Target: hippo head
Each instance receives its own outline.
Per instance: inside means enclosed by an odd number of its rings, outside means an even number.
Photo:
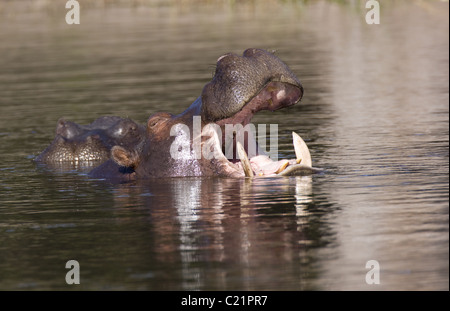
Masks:
[[[259,49],[248,49],[240,56],[230,53],[222,56],[218,59],[216,70],[213,80],[204,87],[202,94],[202,106],[201,113],[202,119],[208,123],[202,130],[206,136],[208,132],[211,139],[204,141],[205,148],[216,150],[215,157],[215,165],[220,167],[219,171],[223,174],[229,176],[253,176],[282,175],[311,173],[313,171],[309,151],[305,143],[297,134],[293,133],[293,140],[297,159],[289,161],[287,160],[273,161],[259,149],[250,148],[257,145],[254,137],[245,131],[245,126],[249,124],[254,114],[262,110],[268,110],[273,111],[291,106],[300,101],[303,95],[303,88],[301,83],[294,73],[277,57],[272,53]],[[226,126],[233,128],[231,139],[227,140],[230,136],[227,132]],[[241,142],[237,141],[237,137],[241,137]],[[212,123],[221,127],[212,126]],[[299,165],[302,158],[303,164]],[[231,147],[232,153],[228,152]]]
[[[113,146],[118,145],[127,147],[136,145],[144,138],[145,129],[140,125],[131,120],[113,116],[104,116],[97,119],[88,125],[80,125],[74,122],[68,121],[62,118],[58,120],[57,124],[55,137],[52,143],[39,155],[34,159],[38,162],[48,163],[63,162],[81,162],[98,161],[103,162],[109,159],[110,155],[110,150]]]
[[[111,151],[112,159],[121,168],[120,172],[132,172],[133,178],[147,177],[202,176],[230,176],[235,177],[259,175],[282,175],[311,173],[312,169],[308,148],[300,137],[294,133],[294,143],[297,159],[291,160],[274,161],[258,151],[254,152],[248,158],[249,148],[253,138],[246,135],[242,143],[233,138],[229,145],[235,150],[231,157],[224,154],[227,148],[224,129],[228,125],[247,125],[255,113],[262,110],[275,110],[291,106],[300,101],[303,95],[303,88],[299,80],[283,62],[273,54],[259,49],[248,49],[240,56],[231,53],[223,55],[218,59],[214,78],[203,88],[202,95],[187,109],[178,115],[162,112],[154,114],[148,119],[146,139],[144,143],[128,148],[121,146],[114,146]],[[111,170],[111,163],[94,172],[91,176],[98,177],[109,176],[104,170]],[[204,156],[203,150],[207,150],[208,156]],[[233,136],[240,136],[236,131]],[[298,163],[303,159],[302,165]]]

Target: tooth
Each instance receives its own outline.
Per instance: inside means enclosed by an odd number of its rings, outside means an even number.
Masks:
[[[237,152],[240,160],[246,177],[253,177],[254,175],[246,152],[240,142],[237,142],[236,148],[237,146]]]
[[[285,161],[277,170],[276,172],[275,170],[275,174],[278,174],[285,170],[288,165],[289,165],[289,161]]]
[[[303,140],[297,133],[293,132],[292,132],[294,148],[297,160],[297,163],[303,162],[301,164],[312,167],[312,161],[310,153],[308,148],[306,144]]]

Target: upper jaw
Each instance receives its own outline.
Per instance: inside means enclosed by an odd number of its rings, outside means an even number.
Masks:
[[[291,70],[276,56],[266,51],[257,49],[248,49],[240,56],[230,53],[220,57],[218,60],[215,74],[211,82],[205,85],[201,95],[202,103],[201,111],[202,119],[208,122],[215,122],[233,117],[250,104],[258,100],[261,107],[253,106],[252,109],[257,111],[265,109],[274,110],[286,107],[294,104],[301,100],[303,93],[303,88],[299,80]],[[271,101],[271,105],[266,104]]]
[[[215,122],[220,125],[229,124],[235,124],[239,123],[244,126],[250,122],[254,114],[260,111],[265,110],[274,111],[291,106],[299,102],[303,95],[303,90],[301,86],[275,81],[270,81],[252,98],[244,104],[240,111],[226,118],[221,119]]]

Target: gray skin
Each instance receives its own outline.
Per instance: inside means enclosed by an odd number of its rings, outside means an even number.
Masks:
[[[294,105],[301,100],[303,93],[303,88],[299,80],[286,65],[277,57],[271,53],[260,49],[247,49],[242,56],[229,53],[218,58],[215,74],[211,82],[204,86],[201,96],[187,109],[178,116],[163,112],[152,115],[148,118],[145,141],[141,144],[130,148],[119,146],[114,146],[111,151],[111,159],[93,170],[89,175],[94,178],[117,179],[121,181],[150,178],[190,176],[204,176],[245,177],[237,156],[227,160],[222,152],[225,146],[216,140],[218,136],[211,125],[219,126],[222,130],[225,124],[240,124],[244,126],[250,122],[253,115],[262,110],[276,110]],[[215,151],[217,156],[208,159],[204,157],[193,157],[189,149],[187,157],[176,159],[172,156],[171,149],[175,139],[181,139],[179,133],[180,126],[186,126],[192,131],[194,125],[193,116],[201,116],[202,135],[200,139],[202,148],[208,148]],[[295,173],[309,174],[315,171],[310,167],[299,167],[302,165],[293,165]],[[194,138],[192,134],[187,138],[192,150]]]
[[[104,116],[97,119],[90,124],[86,125],[80,125],[71,121],[67,121],[62,118],[58,120],[57,124],[55,137],[52,143],[40,154],[35,159],[36,162],[50,164],[71,162],[74,163],[84,163],[94,161],[99,164],[109,160],[112,146],[121,146],[129,148],[138,144],[142,141],[145,136],[145,128],[130,119],[113,116]]]

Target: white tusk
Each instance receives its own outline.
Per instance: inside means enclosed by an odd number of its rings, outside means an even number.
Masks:
[[[289,161],[285,160],[284,160],[285,162],[279,167],[277,171],[275,171],[275,174],[278,174],[285,170],[288,165],[289,165]]]
[[[306,166],[312,167],[312,161],[310,153],[308,148],[306,144],[303,140],[297,133],[293,132],[292,131],[294,149],[296,155],[297,163],[301,163]]]
[[[236,149],[237,147],[237,152],[240,160],[246,177],[252,177],[254,176],[253,171],[251,167],[250,162],[248,158],[247,154],[240,142],[237,142]]]

